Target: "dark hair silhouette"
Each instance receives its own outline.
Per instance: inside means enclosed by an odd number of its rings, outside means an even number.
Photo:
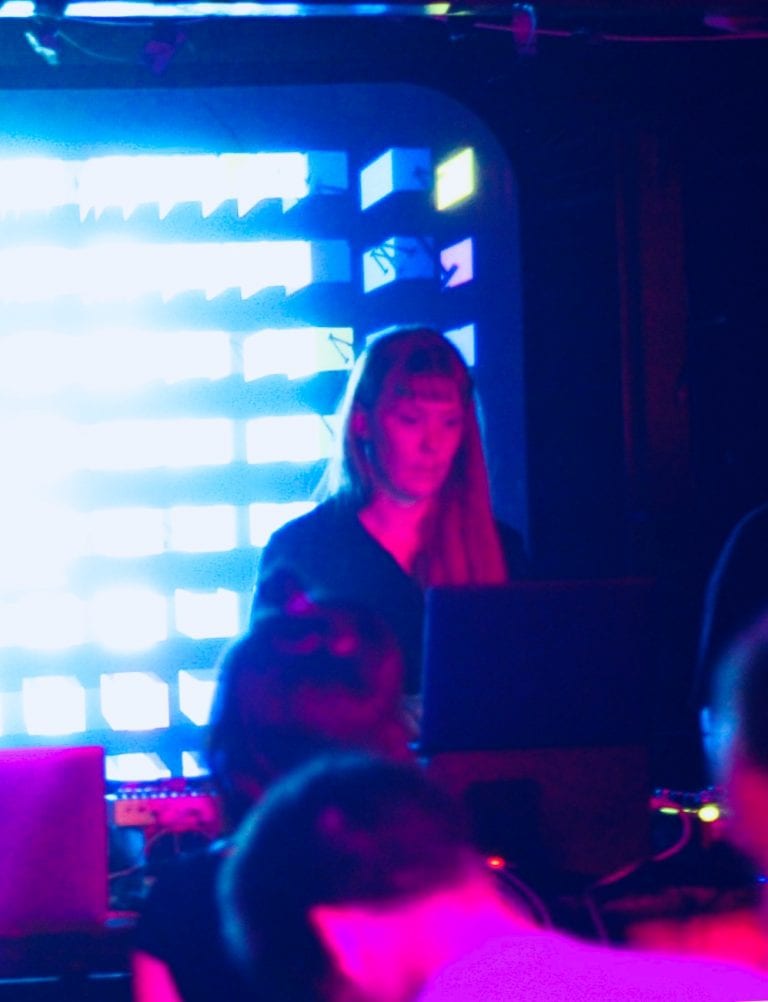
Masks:
[[[349,603],[314,601],[302,592],[292,577],[280,574],[264,585],[264,602],[248,634],[230,644],[219,663],[219,679],[209,729],[208,755],[212,776],[221,794],[225,817],[232,828],[273,779],[321,752],[336,749],[364,749],[401,759],[409,757],[408,736],[402,711],[402,656],[388,627],[375,613]]]
[[[430,783],[417,767],[360,755],[338,755],[317,760],[273,786],[239,831],[234,852],[226,864],[221,888],[228,922],[227,935],[251,974],[259,999],[299,1001],[327,998],[333,984],[332,966],[310,924],[309,910],[316,904],[396,902],[426,893],[458,878],[475,857],[463,812],[451,798]]]

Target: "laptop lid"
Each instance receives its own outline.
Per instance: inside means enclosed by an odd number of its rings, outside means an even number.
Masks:
[[[433,588],[427,593],[424,633],[423,704],[421,748],[425,753],[466,750],[601,746],[646,743],[648,736],[648,712],[654,647],[651,608],[651,582],[632,580],[585,580],[525,581],[503,586]]]
[[[90,929],[105,922],[108,901],[106,808],[103,748],[89,747],[0,749],[0,936],[9,937],[40,933]]]
[[[515,861],[524,873],[569,874],[592,879],[618,871],[649,853],[649,708],[655,649],[651,583],[634,580],[520,582],[505,587],[437,588],[427,594],[426,607],[421,748],[433,778],[467,802],[477,842],[486,851]]]

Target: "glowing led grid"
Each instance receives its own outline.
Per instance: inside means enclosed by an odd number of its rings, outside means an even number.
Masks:
[[[229,290],[238,291],[244,300],[270,287],[284,288],[288,295],[316,281],[345,280],[344,247],[335,247],[340,241],[314,247],[307,241],[272,240],[207,243],[155,243],[103,240],[78,249],[51,245],[20,245],[0,250],[0,302],[27,304],[74,296],[89,304],[130,302],[151,295],[158,295],[166,302],[185,293],[200,291],[210,300]],[[313,274],[313,249],[317,257],[318,273]],[[40,273],[47,275],[44,284],[39,281]]]
[[[165,596],[149,588],[116,585],[96,592],[89,602],[90,636],[96,642],[111,650],[127,652],[145,650],[167,639],[168,600]]]
[[[174,507],[169,510],[170,548],[177,551],[194,553],[230,551],[237,546],[236,509],[230,505],[210,505],[208,506],[182,506]]]
[[[411,190],[427,191],[431,183],[431,152],[425,148],[415,148],[393,147],[383,153],[360,172],[361,209],[365,210],[394,192]]]
[[[169,778],[172,772],[158,754],[151,752],[133,752],[106,756],[105,765],[106,780],[113,782],[149,782],[155,780]]]
[[[216,687],[216,669],[194,669],[192,670],[180,670],[178,674],[178,684],[179,706],[182,713],[195,724],[202,726],[208,723]]]
[[[332,445],[332,427],[335,415],[329,415],[324,418],[314,413],[276,417],[256,418],[246,423],[246,455],[249,463],[291,462],[298,463],[315,461],[328,458]]]
[[[169,727],[169,696],[168,685],[152,672],[134,670],[100,675],[100,707],[102,715],[112,729],[128,731],[149,730]]]
[[[384,285],[403,279],[429,279],[435,276],[435,264],[430,243],[425,239],[400,236],[392,236],[376,247],[366,250],[363,255],[363,285],[365,292],[370,292]]]
[[[218,589],[214,591],[193,591],[185,589],[177,589],[173,596],[174,618],[175,629],[179,634],[195,639],[226,638],[235,636],[240,630],[240,610],[238,593],[227,589]]]
[[[474,276],[473,257],[473,242],[471,238],[467,238],[457,243],[440,251],[440,263],[444,287],[451,288],[464,284],[472,280]]]
[[[292,379],[297,379],[325,371],[337,371],[350,369],[354,361],[352,329],[347,327],[331,328],[306,327],[302,328],[264,329],[248,335],[243,339],[243,376],[248,382],[273,374],[283,374]]]
[[[117,209],[125,220],[142,206],[154,206],[162,220],[179,204],[199,203],[203,217],[207,217],[227,201],[234,201],[241,217],[261,202],[270,199],[280,200],[285,211],[310,194],[310,176],[315,188],[332,187],[342,190],[347,184],[345,154],[322,151],[317,153],[289,152],[201,154],[144,154],[107,156],[76,160],[36,157],[0,158],[0,216],[34,212],[45,213],[69,205],[77,205],[81,221],[91,215],[97,219],[109,209]]]
[[[474,193],[476,185],[476,164],[474,150],[469,146],[438,165],[436,169],[435,184],[435,205],[438,210],[444,210],[467,198]]]
[[[72,735],[84,732],[86,727],[86,709],[85,690],[78,680],[70,676],[43,676],[22,679],[22,714],[26,733],[35,736],[61,736]]]

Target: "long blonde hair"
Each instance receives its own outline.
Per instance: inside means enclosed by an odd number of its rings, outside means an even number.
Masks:
[[[442,487],[433,513],[425,527],[414,573],[424,587],[441,584],[498,584],[508,580],[507,569],[492,511],[490,492],[471,375],[460,353],[444,335],[430,328],[414,327],[380,335],[361,353],[352,371],[339,411],[339,449],[329,465],[325,482],[325,492],[348,499],[359,511],[371,498],[374,482],[370,456],[363,440],[354,430],[352,416],[358,407],[370,413],[379,399],[385,384],[392,374],[406,386],[416,377],[435,376],[451,379],[457,387],[465,409],[462,439],[450,472]]]

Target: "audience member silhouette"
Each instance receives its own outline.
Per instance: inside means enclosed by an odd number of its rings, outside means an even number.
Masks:
[[[219,792],[227,834],[234,830],[243,815],[276,777],[324,750],[361,747],[397,759],[410,759],[409,733],[402,715],[402,659],[392,634],[373,612],[350,604],[313,602],[285,578],[271,584],[269,607],[264,607],[249,633],[234,642],[221,658],[218,685],[210,724],[209,755],[212,776]],[[252,997],[222,948],[214,889],[217,873],[230,844],[226,837],[205,851],[177,859],[158,876],[141,913],[133,958],[134,996],[137,1002],[234,1002]]]
[[[719,1002],[768,998],[768,976],[720,963],[602,947],[535,927],[506,899],[471,844],[458,807],[413,767],[360,756],[345,756],[318,760],[272,787],[241,828],[222,873],[220,888],[228,942],[251,978],[255,998],[269,1002],[570,1002],[632,998],[636,1002]]]

